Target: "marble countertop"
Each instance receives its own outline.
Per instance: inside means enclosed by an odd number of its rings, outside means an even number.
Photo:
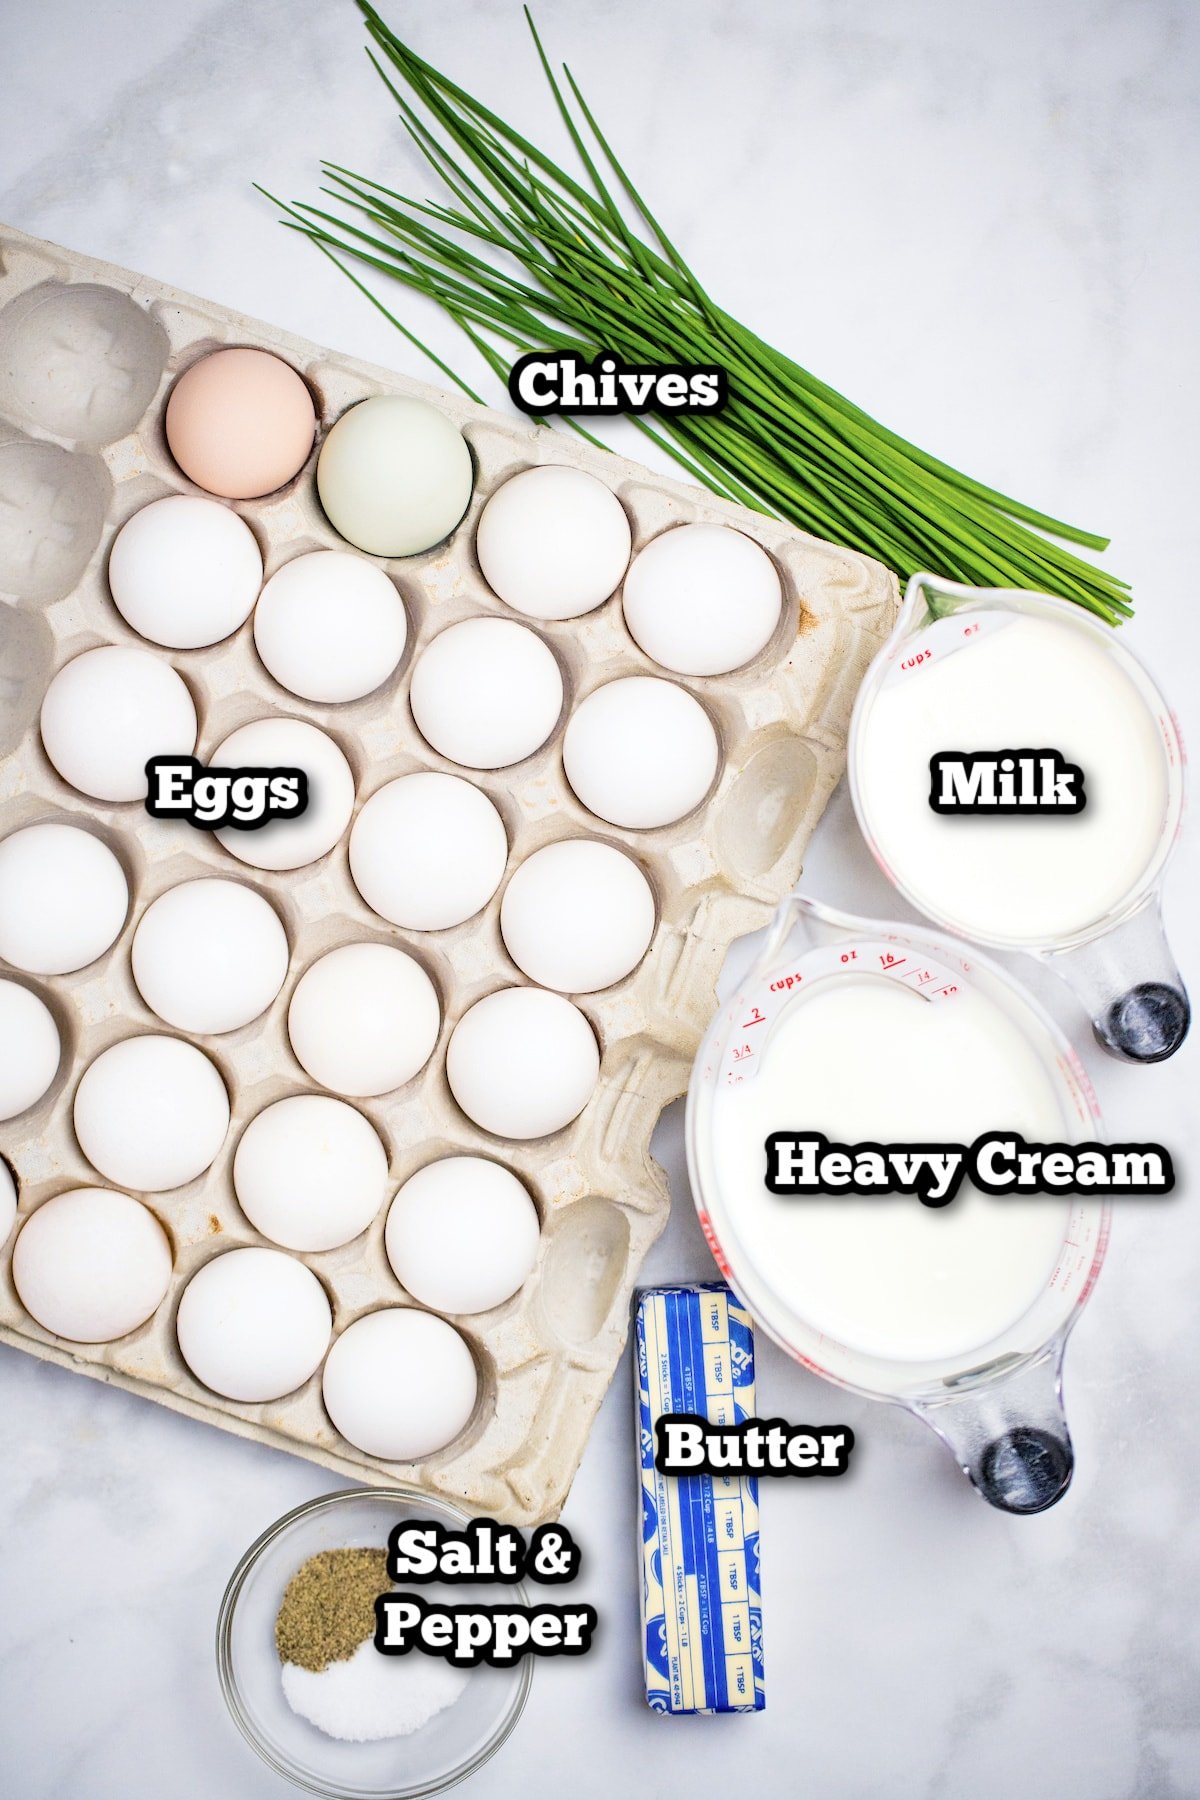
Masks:
[[[1139,613],[1128,639],[1171,684],[1188,732],[1200,646],[1193,549],[1196,483],[1200,19],[1182,0],[983,0],[758,0],[539,2],[536,14],[684,251],[732,311],[927,448],[1050,510],[1112,531],[1112,565],[1135,581]],[[509,1745],[468,1787],[473,1797],[745,1790],[835,1800],[1184,1800],[1200,1791],[1200,1536],[1195,1525],[1200,1422],[1193,1395],[1200,1250],[1193,1185],[1197,1044],[1157,1071],[1122,1068],[1098,1055],[1065,994],[1041,990],[1088,1059],[1112,1137],[1165,1141],[1184,1175],[1175,1199],[1120,1208],[1107,1268],[1069,1349],[1066,1386],[1079,1466],[1069,1497],[1043,1518],[1009,1519],[981,1505],[930,1432],[906,1415],[836,1393],[760,1342],[760,1410],[798,1420],[849,1420],[859,1439],[852,1475],[834,1484],[769,1483],[762,1502],[768,1710],[757,1718],[660,1720],[640,1700],[630,1382],[623,1367],[603,1409],[565,1513],[586,1554],[578,1593],[601,1607],[599,1645],[585,1661],[539,1667],[527,1716]],[[411,165],[349,0],[47,0],[4,7],[4,104],[0,111],[0,219],[223,301],[346,351],[428,376],[419,356],[249,188],[312,196],[319,155],[379,171]],[[226,1719],[213,1670],[212,1630],[223,1583],[244,1547],[284,1509],[335,1484],[321,1471],[5,1350],[0,1356],[5,1475],[0,1490],[0,1725],[9,1787],[31,1800],[283,1799],[289,1788],[256,1760]],[[391,0],[382,9],[430,58],[552,143],[558,131],[515,5],[451,0],[422,9]],[[805,876],[808,891],[865,912],[903,914],[861,844],[842,793],[818,831]],[[688,1199],[677,1108],[658,1129],[676,1205],[646,1279],[706,1278],[713,1272]],[[1200,834],[1192,829],[1170,872],[1166,913],[1180,964],[1200,986]],[[452,327],[406,303],[405,317],[465,370],[471,363]]]

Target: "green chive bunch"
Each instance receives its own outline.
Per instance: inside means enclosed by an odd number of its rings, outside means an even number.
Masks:
[[[1073,600],[1114,625],[1131,613],[1127,584],[1073,553],[1066,544],[1102,552],[1109,540],[1058,521],[958,472],[886,428],[721,309],[693,274],[628,177],[566,65],[558,81],[526,8],[533,43],[585,178],[578,181],[501,118],[404,45],[366,0],[358,0],[374,47],[367,52],[399,110],[406,130],[452,199],[419,202],[337,164],[323,163],[324,194],[340,207],[282,206],[286,223],[308,236],[454,384],[476,401],[480,397],[408,329],[340,259],[347,256],[438,302],[501,380],[518,357],[530,351],[573,352],[588,362],[607,351],[630,363],[696,363],[726,370],[730,397],[720,413],[633,418],[633,422],[700,483],[719,495],[877,557],[904,578],[921,569],[973,585],[1030,588]]]

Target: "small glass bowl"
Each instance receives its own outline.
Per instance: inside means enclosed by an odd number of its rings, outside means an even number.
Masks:
[[[391,1528],[406,1520],[432,1520],[459,1530],[469,1516],[453,1505],[410,1488],[341,1490],[309,1501],[281,1517],[245,1553],[228,1583],[218,1616],[216,1650],[221,1690],[234,1720],[249,1743],[266,1762],[297,1785],[330,1800],[410,1800],[443,1792],[475,1772],[506,1740],[523,1711],[532,1678],[530,1658],[523,1658],[510,1670],[483,1665],[468,1671],[465,1687],[455,1702],[409,1736],[357,1744],[327,1736],[291,1710],[285,1698],[274,1640],[275,1619],[287,1583],[305,1561],[320,1550],[365,1546],[385,1548]],[[456,1604],[501,1602],[507,1595],[514,1603],[530,1604],[524,1584],[455,1584],[452,1589],[424,1582],[418,1591],[429,1600],[440,1595]]]

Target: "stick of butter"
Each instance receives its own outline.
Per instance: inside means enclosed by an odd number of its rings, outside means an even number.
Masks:
[[[642,1505],[642,1625],[647,1702],[654,1711],[673,1714],[757,1711],[765,1706],[759,1577],[758,1481],[751,1477],[697,1475],[667,1478],[655,1469],[655,1421],[665,1413],[694,1413],[716,1424],[732,1424],[754,1415],[753,1337],[749,1315],[725,1285],[718,1283],[642,1290],[638,1296],[635,1322]]]

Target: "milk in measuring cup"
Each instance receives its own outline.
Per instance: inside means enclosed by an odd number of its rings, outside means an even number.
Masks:
[[[864,827],[892,876],[923,908],[971,937],[994,942],[1044,944],[1063,940],[1105,918],[1137,887],[1160,846],[1168,804],[1168,769],[1156,716],[1119,658],[1098,641],[1085,621],[986,610],[939,619],[909,639],[857,724],[855,796]],[[930,757],[943,751],[977,752],[1053,748],[1083,770],[1086,805],[1078,815],[1017,817],[941,816],[930,807]]]
[[[988,1343],[1017,1321],[1040,1296],[1055,1270],[1067,1230],[1070,1202],[1044,1197],[1012,1201],[985,1196],[964,1181],[953,1202],[935,1210],[908,1196],[830,1198],[774,1195],[764,1186],[765,1140],[773,1131],[819,1131],[837,1143],[970,1143],[986,1130],[1013,1129],[1033,1143],[1069,1137],[1061,1099],[1034,1047],[1006,1012],[981,990],[897,954],[891,976],[866,972],[890,959],[885,945],[854,954],[864,968],[811,979],[734,1039],[712,1096],[711,1152],[733,1272],[748,1264],[792,1315],[853,1351],[894,1361],[952,1359]]]

